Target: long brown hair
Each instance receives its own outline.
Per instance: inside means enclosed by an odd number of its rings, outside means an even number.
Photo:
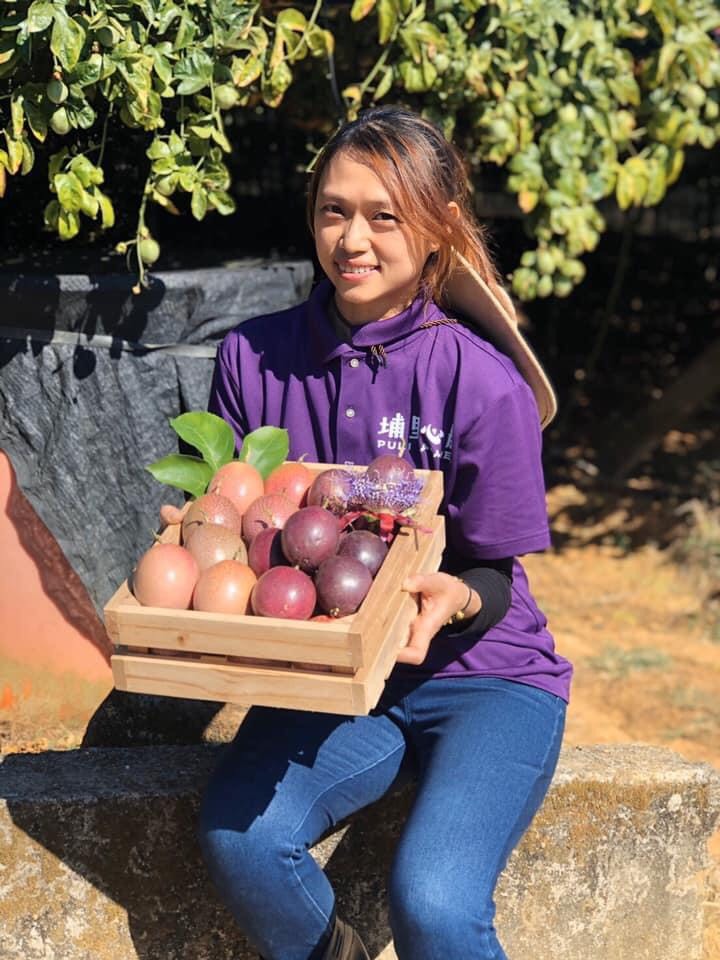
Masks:
[[[324,172],[333,158],[341,152],[370,168],[387,188],[403,221],[419,236],[438,247],[438,251],[428,258],[422,277],[422,292],[430,299],[442,301],[446,283],[456,264],[456,252],[461,254],[491,286],[499,286],[498,275],[488,251],[482,226],[478,223],[473,211],[467,174],[460,154],[435,125],[415,113],[400,107],[386,106],[367,109],[357,119],[342,126],[331,138],[318,156],[309,186],[307,214],[312,233],[317,193]],[[459,215],[455,216],[447,206],[451,201],[458,205]]]

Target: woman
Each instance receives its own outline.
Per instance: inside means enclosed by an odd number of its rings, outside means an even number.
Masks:
[[[358,464],[399,449],[417,467],[443,470],[447,545],[440,572],[409,578],[402,587],[418,596],[420,610],[407,637],[398,638],[397,662],[377,707],[367,718],[252,707],[209,784],[202,811],[200,837],[209,872],[245,934],[267,960],[362,960],[368,956],[356,932],[336,918],[333,890],[308,849],[333,824],[384,795],[406,770],[417,779],[417,796],[399,842],[389,883],[390,923],[399,960],[494,960],[505,957],[493,927],[495,885],[509,855],[530,823],[550,784],[560,746],[572,667],[555,649],[517,556],[550,545],[541,464],[541,424],[554,414],[554,397],[541,369],[517,330],[471,210],[462,159],[432,124],[400,108],[374,108],[339,130],[317,162],[309,191],[309,215],[324,278],[301,306],[246,322],[226,336],[218,355],[209,408],[230,422],[238,438],[266,423],[288,428],[291,458]]]

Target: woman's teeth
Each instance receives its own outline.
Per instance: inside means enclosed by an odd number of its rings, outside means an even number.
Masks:
[[[376,268],[372,267],[356,267],[345,265],[339,265],[340,271],[344,273],[359,274],[370,272]]]

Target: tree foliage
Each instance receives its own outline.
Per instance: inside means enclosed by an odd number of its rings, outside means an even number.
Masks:
[[[439,0],[354,0],[349,10],[318,0],[312,9],[279,8],[238,0],[2,0],[0,23],[0,197],[8,178],[27,174],[41,158],[48,171],[47,227],[68,240],[78,235],[87,220],[111,229],[119,199],[103,192],[105,165],[113,161],[105,139],[110,116],[145,134],[146,183],[138,204],[137,235],[118,246],[136,255],[140,278],[161,253],[144,220],[148,202],[175,213],[187,210],[199,221],[212,211],[228,215],[235,209],[227,161],[232,145],[226,120],[229,113],[262,105],[279,109],[290,86],[299,98],[307,78],[332,78],[357,60],[350,46],[361,31],[371,56],[361,76],[343,76],[342,111],[351,118],[367,103],[409,100],[442,125],[447,137],[459,137],[474,169],[490,163],[502,168],[535,243],[514,271],[513,286],[520,298],[568,294],[584,276],[583,255],[594,249],[605,226],[599,204],[612,197],[622,209],[659,204],[681,172],[688,147],[712,148],[720,136],[720,10],[713,0]],[[310,68],[298,72],[297,63],[308,58]],[[339,29],[349,16],[353,28]]]

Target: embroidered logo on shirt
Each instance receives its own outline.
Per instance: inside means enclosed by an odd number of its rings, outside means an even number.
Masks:
[[[453,429],[446,436],[444,431],[430,423],[422,424],[421,418],[415,415],[411,417],[410,431],[407,444],[405,440],[406,418],[401,412],[397,412],[391,416],[383,416],[380,421],[378,432],[377,448],[387,450],[401,450],[405,445],[409,448],[415,446],[421,453],[430,451],[430,456],[434,459],[451,460],[451,455]]]

